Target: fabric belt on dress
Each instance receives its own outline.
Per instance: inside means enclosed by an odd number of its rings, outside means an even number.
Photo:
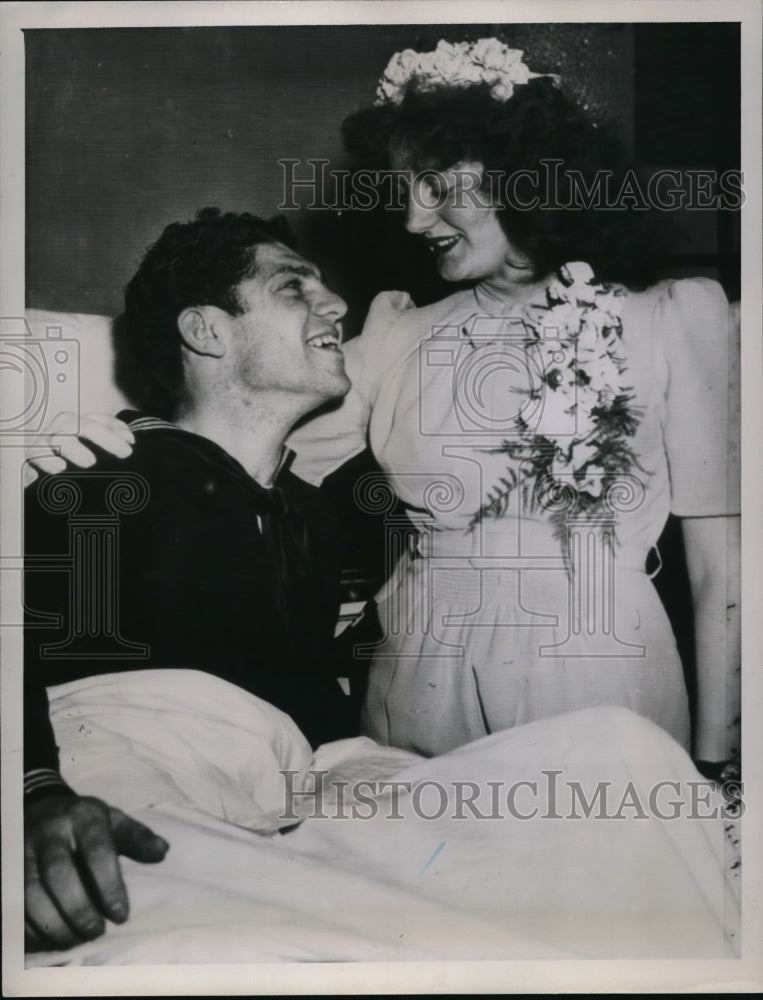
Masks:
[[[506,570],[518,570],[549,569],[565,567],[563,555],[559,549],[554,553],[542,553],[518,555],[494,555],[488,556],[466,551],[461,546],[455,546],[453,551],[443,551],[432,553],[428,544],[420,535],[418,539],[411,535],[407,553],[411,561],[424,560],[445,564],[452,560],[455,564],[462,562],[464,567],[491,568]],[[614,547],[614,563],[616,571],[626,571],[644,573],[652,579],[658,575],[663,565],[659,548],[655,544],[647,553],[640,549],[625,547]],[[657,568],[647,573],[647,559],[650,551],[654,551],[657,561]]]

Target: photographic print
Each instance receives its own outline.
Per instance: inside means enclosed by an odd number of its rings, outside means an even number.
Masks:
[[[760,989],[760,525],[760,24],[753,3],[647,3],[425,3],[13,4],[3,10],[1,379],[4,987],[7,995],[704,990]]]

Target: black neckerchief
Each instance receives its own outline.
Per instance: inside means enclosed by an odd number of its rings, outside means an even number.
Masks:
[[[286,491],[277,484],[278,477],[286,471],[294,458],[294,453],[285,447],[275,474],[276,483],[271,488],[262,487],[244,468],[241,464],[219,445],[205,437],[183,429],[169,422],[133,411],[123,411],[118,416],[136,433],[163,430],[182,436],[184,446],[198,453],[207,463],[211,458],[252,497],[259,520],[268,560],[272,568],[276,587],[275,598],[277,606],[292,637],[299,634],[309,609],[311,584],[308,529],[302,514],[290,500]]]

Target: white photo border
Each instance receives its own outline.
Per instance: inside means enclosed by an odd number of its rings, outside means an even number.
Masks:
[[[742,213],[742,258],[743,636],[744,690],[743,755],[748,796],[744,821],[743,957],[737,960],[633,962],[617,961],[337,964],[24,969],[19,913],[23,897],[22,873],[16,862],[21,844],[20,716],[14,709],[21,704],[21,672],[4,666],[20,662],[21,629],[2,629],[3,774],[3,987],[6,996],[203,995],[292,994],[590,992],[757,992],[763,985],[763,964],[759,942],[763,941],[763,899],[760,857],[754,846],[761,842],[763,676],[760,669],[763,647],[763,618],[760,607],[763,559],[760,508],[762,489],[760,442],[763,438],[761,307],[761,10],[758,0],[634,0],[533,0],[502,0],[465,4],[459,0],[431,2],[314,2],[310,0],[267,2],[8,3],[0,11],[0,112],[1,116],[0,177],[2,240],[0,247],[0,316],[24,315],[24,28],[247,25],[366,24],[513,22],[640,22],[739,21],[742,25],[742,163],[746,201]],[[1,448],[2,483],[1,568],[11,568],[20,553],[21,448]],[[18,573],[3,573],[0,583],[1,624],[20,620]]]

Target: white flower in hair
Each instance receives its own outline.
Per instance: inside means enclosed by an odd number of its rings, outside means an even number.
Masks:
[[[510,49],[496,38],[481,39],[472,46],[471,57],[475,62],[483,66],[488,70],[504,70],[522,59],[523,51],[514,49]]]
[[[435,67],[441,78],[435,85],[446,85],[464,87],[480,83],[482,79],[480,67],[468,58],[468,43],[461,43],[457,46],[451,46],[441,41],[435,53]]]
[[[432,67],[435,73],[440,75],[445,80],[457,73],[464,60],[465,53],[461,46],[449,45],[441,40],[432,56]]]
[[[514,84],[505,80],[497,80],[491,88],[491,95],[497,100],[504,101],[508,100],[513,96],[514,90]]]
[[[375,104],[379,105],[387,103],[400,104],[409,85],[422,92],[429,92],[442,86],[466,87],[481,83],[490,84],[492,97],[500,101],[508,101],[513,95],[515,86],[527,83],[532,78],[545,75],[557,80],[552,74],[535,74],[522,62],[523,50],[511,49],[496,38],[485,38],[473,43],[449,43],[441,39],[433,52],[417,53],[410,49],[395,54],[388,64],[377,88]]]
[[[418,55],[413,49],[408,49],[396,54],[389,63],[385,72],[385,77],[388,82],[395,86],[401,86],[405,84],[415,70],[418,64]]]
[[[433,80],[440,75],[436,69],[434,52],[429,52],[425,53],[417,54],[417,63],[412,75]]]

